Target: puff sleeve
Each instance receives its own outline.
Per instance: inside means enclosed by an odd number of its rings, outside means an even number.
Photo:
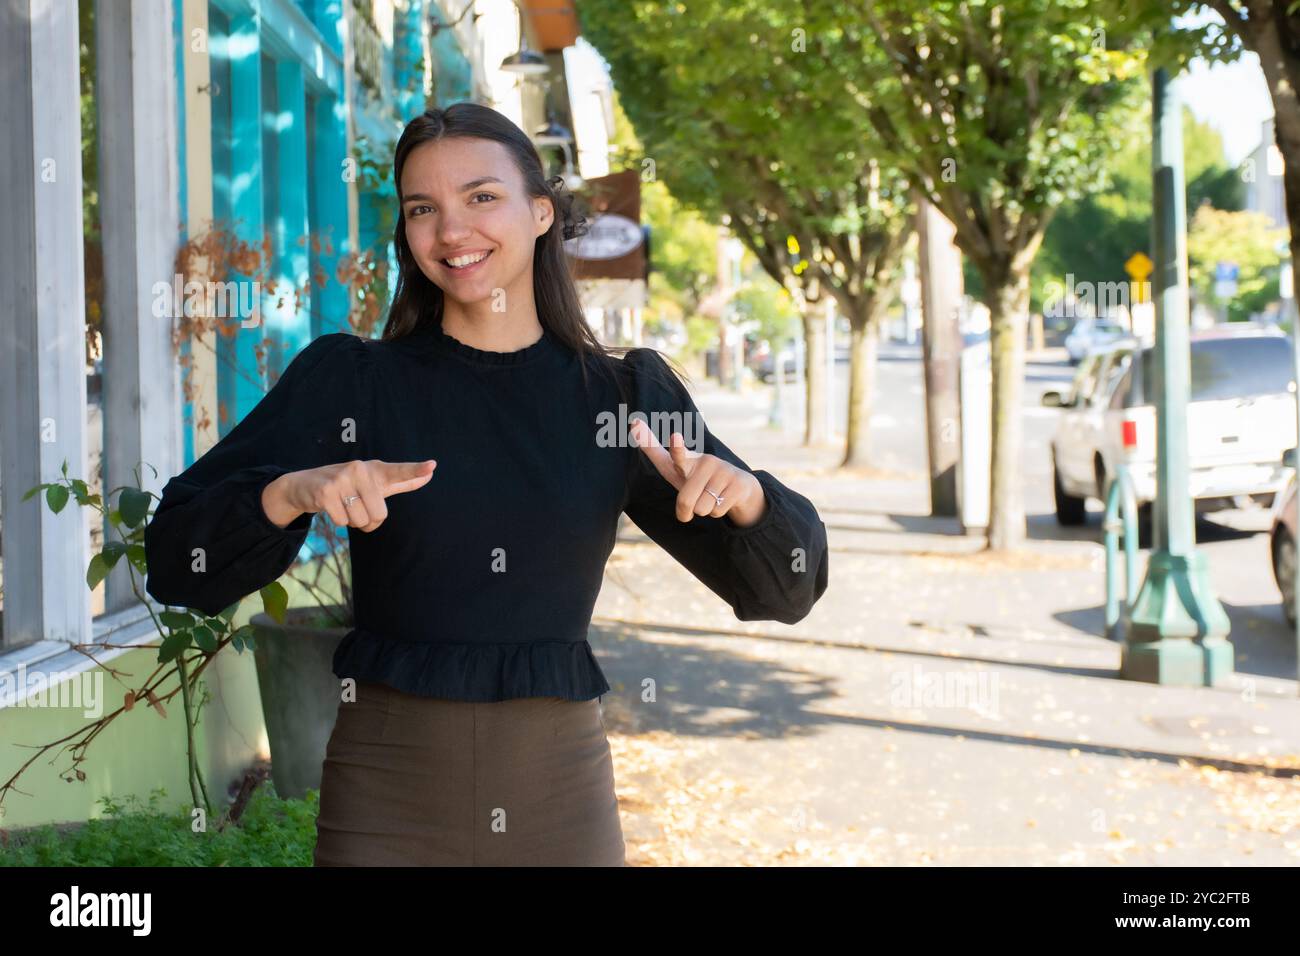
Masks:
[[[160,502],[144,532],[147,566],[146,592],[166,605],[196,608],[212,616],[281,576],[291,566],[307,537],[314,514],[306,512],[283,529],[270,522],[261,505],[262,490],[269,482],[288,472],[367,457],[370,391],[365,385],[370,356],[365,340],[349,333],[330,333],[313,340],[295,356],[271,389],[242,420],[186,470],[165,483]]]
[[[729,517],[694,516],[689,522],[678,521],[675,511],[677,489],[662,477],[641,450],[633,446],[625,513],[641,529],[706,586],[730,605],[739,621],[772,620],[791,625],[803,619],[828,586],[828,549],[826,529],[812,503],[764,470],[754,471],[708,429],[692,398],[657,351],[641,348],[627,352],[622,362],[630,375],[635,406],[627,413],[642,412],[665,448],[673,430],[682,432],[689,449],[716,456],[754,475],[762,486],[768,507],[759,521],[748,527],[737,527]]]

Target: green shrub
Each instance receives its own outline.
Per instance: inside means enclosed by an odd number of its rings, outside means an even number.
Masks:
[[[100,799],[104,816],[66,830],[47,825],[9,834],[8,846],[0,847],[0,866],[172,866],[195,867],[242,866],[311,866],[316,837],[315,821],[318,810],[318,791],[312,790],[301,800],[281,800],[275,792],[269,780],[255,790],[238,824],[194,833],[189,810],[161,811],[156,807],[165,790],[154,790],[145,808],[135,795],[120,803],[107,796]]]

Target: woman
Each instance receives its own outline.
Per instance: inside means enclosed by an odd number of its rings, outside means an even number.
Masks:
[[[293,562],[318,511],[349,530],[356,626],[340,643],[332,665],[345,688],[322,770],[316,865],[624,865],[624,845],[599,697],[610,689],[586,639],[591,616],[622,512],[747,620],[800,621],[827,587],[826,530],[810,502],[763,471],[753,471],[705,428],[688,393],[655,350],[634,348],[618,359],[596,340],[580,308],[561,242],[582,232],[556,179],[548,182],[532,142],[511,122],[488,107],[462,103],[414,118],[397,143],[394,165],[400,208],[395,240],[400,276],[383,336],[377,342],[342,333],[323,334],[298,354],[262,401],[213,448],[167,485],[146,534],[150,594],[160,601],[215,613],[280,576]]]

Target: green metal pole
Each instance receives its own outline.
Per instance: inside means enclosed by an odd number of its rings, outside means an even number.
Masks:
[[[1131,612],[1132,604],[1139,592],[1137,576],[1137,550],[1138,530],[1136,512],[1135,495],[1127,464],[1122,461],[1117,464],[1115,476],[1108,491],[1103,522],[1106,572],[1105,592],[1106,596],[1106,638],[1120,642],[1123,638],[1122,630],[1126,625],[1124,615]],[[1125,587],[1123,599],[1119,597],[1118,536],[1122,531],[1125,559]]]
[[[1175,85],[1163,68],[1153,76],[1153,236],[1156,333],[1153,361],[1154,397],[1157,425],[1157,495],[1153,510],[1153,546],[1144,580],[1130,618],[1122,652],[1121,675],[1126,679],[1177,685],[1213,685],[1233,671],[1233,648],[1227,639],[1230,623],[1211,587],[1204,554],[1195,551],[1193,506],[1190,494],[1186,410],[1190,395],[1190,329],[1186,248],[1186,220],[1181,106]]]

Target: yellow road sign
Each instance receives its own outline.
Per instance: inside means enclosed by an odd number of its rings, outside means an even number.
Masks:
[[[1140,282],[1146,279],[1153,271],[1154,263],[1145,253],[1138,251],[1129,258],[1124,265],[1125,270],[1133,280]]]
[[[1132,302],[1136,304],[1142,304],[1150,301],[1150,284],[1147,280],[1154,268],[1154,263],[1143,251],[1136,251],[1126,262],[1124,266],[1125,270],[1130,276],[1132,280]]]

